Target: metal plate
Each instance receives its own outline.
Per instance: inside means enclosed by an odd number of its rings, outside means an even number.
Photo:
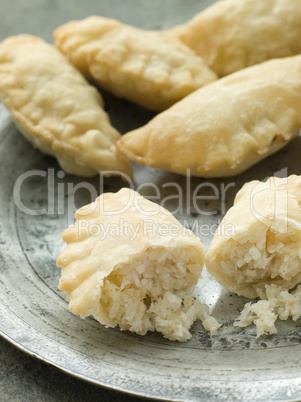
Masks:
[[[60,273],[55,263],[57,256],[63,247],[60,235],[71,221],[75,209],[91,201],[92,187],[98,195],[103,191],[115,191],[125,184],[115,178],[102,181],[98,178],[87,180],[63,174],[53,158],[43,155],[29,144],[18,132],[5,108],[0,104],[0,201],[0,330],[3,336],[23,350],[75,376],[97,384],[139,395],[170,400],[297,400],[301,398],[301,369],[300,365],[301,345],[300,319],[296,324],[290,321],[277,323],[278,335],[256,339],[255,329],[251,327],[241,331],[233,327],[233,321],[246,301],[223,290],[216,282],[209,280],[205,272],[196,289],[195,296],[210,305],[211,312],[223,325],[217,336],[212,339],[198,322],[192,329],[193,339],[183,344],[167,341],[158,334],[149,334],[143,337],[113,329],[106,329],[92,319],[81,320],[68,311],[64,295],[56,289]],[[184,177],[151,169],[135,166],[135,185],[145,196],[154,196],[154,183],[159,189],[158,203],[177,193],[176,188],[184,190],[179,207],[179,199],[169,199],[165,204],[179,220],[193,227],[208,248],[215,226],[233,202],[236,192],[246,181],[265,178],[270,175],[300,174],[301,137],[298,137],[285,149],[236,178],[211,180]],[[104,93],[107,108],[115,126],[123,132],[145,123],[152,117],[152,113]],[[152,16],[160,9],[171,2],[155,2]],[[174,14],[166,19],[170,22],[180,18],[175,9]],[[177,186],[165,186],[170,182]],[[196,194],[201,196],[194,202]]]

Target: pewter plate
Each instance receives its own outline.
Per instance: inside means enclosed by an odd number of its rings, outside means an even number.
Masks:
[[[246,301],[224,290],[214,281],[210,280],[205,272],[196,289],[195,297],[208,304],[212,313],[223,325],[217,336],[211,338],[199,322],[192,329],[192,339],[186,343],[170,342],[154,332],[143,337],[116,329],[106,329],[92,319],[81,320],[68,310],[64,295],[57,288],[60,273],[55,261],[64,244],[59,235],[72,222],[75,209],[90,202],[95,195],[105,191],[116,191],[126,184],[117,179],[84,179],[64,174],[53,158],[43,155],[29,144],[19,133],[4,106],[0,104],[0,297],[0,331],[4,337],[23,350],[77,377],[103,386],[137,395],[170,400],[288,400],[301,400],[301,341],[300,320],[295,323],[290,321],[277,323],[278,334],[257,339],[253,326],[243,330],[234,329],[233,322]],[[192,228],[208,248],[216,225],[233,202],[235,194],[245,182],[255,179],[263,179],[270,175],[300,174],[301,137],[297,137],[288,147],[236,178],[213,180],[184,177],[151,169],[135,166],[134,186],[145,196],[153,197],[159,194],[156,200],[172,211],[179,220]],[[211,2],[187,1],[185,9],[179,0],[174,2],[177,7],[171,8],[172,1],[145,1],[145,13],[125,13],[124,2],[107,2],[102,14],[119,18],[150,28],[171,26],[173,22],[179,22],[197,11],[196,3],[206,5]],[[113,123],[122,133],[147,122],[154,114],[103,92]],[[69,2],[65,2],[66,13],[70,16]],[[128,2],[137,6],[142,2],[137,1]],[[86,6],[91,8],[91,1]]]

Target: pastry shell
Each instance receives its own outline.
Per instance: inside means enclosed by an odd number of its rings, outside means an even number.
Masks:
[[[160,111],[165,109],[195,90],[217,79],[216,74],[208,68],[200,56],[196,55],[191,49],[176,39],[165,37],[157,32],[148,32],[123,24],[116,20],[93,16],[80,21],[72,21],[56,29],[54,35],[56,45],[80,71],[117,96],[127,99],[153,110]]]
[[[276,59],[246,69],[230,75],[196,91],[167,110],[159,114],[144,126],[128,133],[117,143],[119,150],[131,160],[137,163],[178,173],[204,177],[224,177],[237,175],[283,147],[298,134],[301,127],[301,56],[295,56],[290,58]]]
[[[108,114],[104,111],[102,98],[96,89],[87,83],[83,77],[54,46],[48,44],[41,39],[30,35],[20,35],[4,40],[0,45],[0,96],[22,134],[43,152],[55,156],[60,165],[66,172],[81,176],[94,176],[101,171],[105,174],[122,174],[131,175],[132,170],[129,162],[116,149],[116,141],[120,138],[120,134],[111,126]]]

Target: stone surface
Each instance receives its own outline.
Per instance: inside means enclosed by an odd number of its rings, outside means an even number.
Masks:
[[[109,402],[113,401],[128,402],[136,402],[145,401],[145,399],[106,389],[83,381],[66,374],[60,370],[28,355],[21,351],[0,336],[0,402],[19,401],[67,402],[88,401],[96,401]]]

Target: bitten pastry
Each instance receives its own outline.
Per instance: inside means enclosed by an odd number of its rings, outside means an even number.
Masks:
[[[192,299],[192,293],[201,274],[205,257],[205,248],[190,230],[186,229],[166,210],[144,198],[132,190],[123,187],[117,194],[107,193],[97,198],[95,202],[78,210],[75,216],[77,220],[74,226],[69,227],[62,236],[67,245],[58,257],[57,264],[62,266],[59,289],[66,292],[70,310],[84,318],[92,315],[101,323],[109,327],[119,326],[121,330],[127,330],[143,335],[148,331],[157,330],[170,340],[184,341],[190,338],[189,328],[196,319],[201,319],[206,328],[214,332],[218,327],[216,320],[208,315],[208,307]]]
[[[11,114],[17,126],[23,135],[43,152],[55,156],[61,166],[66,172],[82,176],[92,176],[97,174],[101,171],[111,171],[125,173],[131,176],[131,167],[129,163],[116,149],[115,143],[120,138],[120,134],[111,126],[109,118],[103,108],[103,101],[96,89],[89,85],[81,75],[54,46],[45,43],[42,39],[28,35],[20,35],[4,40],[0,45],[0,94],[3,102]]]
[[[121,152],[134,162],[186,175],[189,168],[191,175],[206,177],[223,177],[236,175],[285,146],[291,139],[297,135],[301,127],[301,55],[290,58],[272,60],[233,74],[196,91],[167,110],[158,115],[146,125],[125,135],[117,144]]]
[[[200,55],[211,68],[220,76],[226,75],[255,64],[274,58],[293,56],[301,53],[301,44],[300,40],[301,34],[301,9],[299,0],[226,0],[217,2],[185,24],[172,29],[167,35],[180,39]]]
[[[116,95],[133,101],[150,109],[159,111],[165,109],[198,88],[217,79],[216,75],[205,65],[204,61],[189,48],[174,38],[166,38],[158,33],[143,31],[126,25],[116,20],[93,16],[81,21],[72,21],[58,28],[54,33],[56,45],[80,71],[91,77],[102,86]]]
[[[232,208],[227,212],[216,233],[206,256],[206,266],[209,273],[225,288],[240,295],[250,298],[270,298],[268,291],[271,292],[271,285],[278,287],[282,291],[293,289],[301,280],[301,176],[292,175],[287,178],[278,178],[272,177],[266,182],[253,181],[245,184],[237,194]]]

